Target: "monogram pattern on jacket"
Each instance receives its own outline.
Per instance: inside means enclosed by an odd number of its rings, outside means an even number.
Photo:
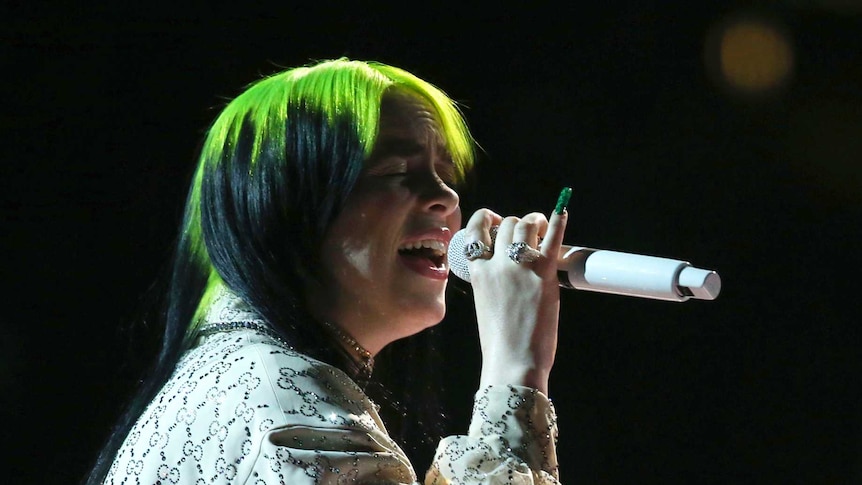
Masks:
[[[104,483],[111,484],[221,484],[418,483],[417,475],[400,447],[390,438],[374,404],[345,372],[292,350],[268,332],[247,328],[239,328],[206,336],[184,355],[173,375],[139,418],[119,451]],[[533,389],[510,386],[491,386],[477,392],[472,423],[468,434],[443,438],[432,466],[424,478],[427,483],[557,483],[556,418],[550,400]],[[213,303],[207,322],[264,322],[235,296],[226,293]]]

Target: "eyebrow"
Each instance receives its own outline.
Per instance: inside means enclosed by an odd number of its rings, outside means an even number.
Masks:
[[[378,141],[372,151],[371,158],[385,158],[391,156],[412,156],[421,153],[425,147],[411,139],[393,138],[385,138]]]

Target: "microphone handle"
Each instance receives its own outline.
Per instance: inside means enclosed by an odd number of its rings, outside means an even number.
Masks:
[[[719,275],[714,271],[697,268],[685,261],[606,250],[564,245],[558,263],[558,276],[561,286],[566,288],[678,302],[690,299],[714,300],[720,292],[721,282]]]

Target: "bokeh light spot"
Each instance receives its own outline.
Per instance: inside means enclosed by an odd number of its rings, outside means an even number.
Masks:
[[[739,16],[722,23],[713,30],[707,43],[706,62],[715,80],[728,89],[741,94],[766,94],[785,85],[791,76],[794,68],[794,52],[789,37],[781,26],[770,20],[753,16]]]

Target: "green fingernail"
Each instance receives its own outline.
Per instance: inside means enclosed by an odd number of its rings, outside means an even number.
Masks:
[[[565,187],[561,191],[557,201],[556,207],[554,212],[559,215],[564,213],[569,202],[573,190],[569,187]]]

